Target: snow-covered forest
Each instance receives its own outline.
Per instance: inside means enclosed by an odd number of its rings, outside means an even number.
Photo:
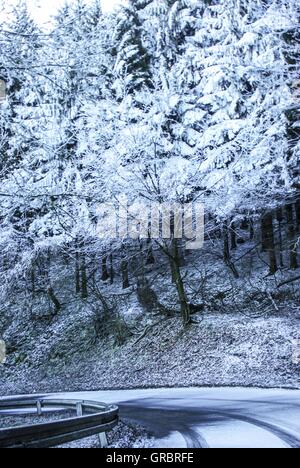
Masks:
[[[45,32],[31,18],[25,3],[21,1],[10,18],[0,26],[0,79],[2,83],[0,110],[0,331],[6,340],[11,363],[24,363],[33,358],[24,353],[22,330],[39,336],[65,316],[64,326],[72,328],[82,311],[92,320],[96,340],[105,330],[113,334],[119,346],[133,338],[139,344],[160,320],[177,318],[187,333],[201,322],[203,313],[248,313],[247,317],[266,317],[299,309],[297,290],[299,284],[300,204],[300,79],[299,75],[300,37],[299,29],[300,7],[298,0],[131,0],[111,14],[103,14],[99,0],[87,4],[78,0],[58,11],[51,30]],[[98,205],[115,202],[124,194],[131,203],[203,203],[205,207],[205,242],[202,250],[187,251],[182,240],[159,241],[151,239],[100,238],[94,228],[100,223]],[[132,321],[131,313],[138,306],[143,318]]]

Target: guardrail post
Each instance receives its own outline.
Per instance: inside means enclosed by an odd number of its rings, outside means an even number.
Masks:
[[[99,439],[100,447],[103,448],[107,447],[108,445],[107,437],[105,432],[99,434]]]
[[[76,405],[77,416],[80,417],[84,416],[83,415],[83,411],[82,402],[77,402]]]
[[[42,403],[39,399],[37,402],[37,412],[38,416],[42,416]]]

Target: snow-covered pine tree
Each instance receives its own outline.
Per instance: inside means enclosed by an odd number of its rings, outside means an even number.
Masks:
[[[290,24],[283,33],[283,51],[286,64],[286,71],[287,82],[291,90],[291,99],[290,104],[286,110],[287,126],[287,135],[289,143],[289,166],[292,173],[293,181],[293,185],[298,193],[300,190],[300,149],[299,145],[300,139],[300,83],[298,70],[300,57],[300,35],[299,31],[300,15],[300,8],[297,2],[291,1],[286,4],[294,18],[294,24]]]
[[[206,197],[207,207],[222,217],[237,209],[249,209],[252,204],[251,193],[257,197],[261,189],[262,204],[268,186],[270,201],[275,194],[274,182],[280,193],[282,185],[281,179],[285,179],[285,166],[283,162],[286,142],[284,130],[283,104],[287,97],[287,90],[282,70],[284,65],[280,32],[284,26],[282,22],[288,21],[286,13],[271,2],[242,2],[235,0],[222,0],[205,3],[202,14],[197,21],[197,31],[189,49],[198,83],[195,88],[198,95],[197,103],[187,117],[195,116],[195,123],[201,134],[196,140],[196,145],[199,162],[199,184],[210,197]],[[278,176],[274,180],[271,165]],[[274,16],[278,21],[275,27]]]
[[[1,32],[0,73],[6,84],[6,92],[7,98],[1,107],[1,124],[2,144],[5,137],[8,144],[2,145],[0,167],[6,172],[16,165],[28,148],[34,144],[32,129],[36,124],[35,115],[42,92],[40,87],[41,77],[36,67],[41,47],[41,37],[39,29],[30,16],[26,2],[22,0],[14,7],[13,21],[5,23]]]
[[[130,0],[118,11],[116,19],[116,26],[114,36],[114,47],[113,52],[116,57],[115,68],[115,72],[118,77],[114,85],[116,89],[117,95],[122,96],[127,93],[132,93],[139,90],[144,86],[151,87],[150,57],[144,43],[143,21],[140,12],[149,4],[151,0]]]
[[[300,208],[300,109],[300,95],[299,91],[300,87],[299,75],[300,45],[300,35],[299,31],[300,15],[300,6],[293,1],[287,3],[287,7],[293,15],[294,24],[290,24],[283,33],[284,51],[284,55],[286,63],[286,78],[291,91],[291,98],[285,111],[286,121],[286,129],[288,142],[287,159],[288,168],[291,179],[291,184],[293,191],[290,196],[286,205],[285,211],[287,222],[287,248],[289,255],[289,265],[291,269],[297,269],[299,264],[298,257],[299,238],[297,232],[299,232]]]

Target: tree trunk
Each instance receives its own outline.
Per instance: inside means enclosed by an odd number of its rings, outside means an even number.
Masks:
[[[298,268],[297,251],[297,246],[296,231],[294,221],[293,205],[286,205],[287,227],[287,240],[289,256],[289,261],[290,269],[294,270]]]
[[[155,259],[153,253],[152,244],[151,239],[147,239],[147,252],[146,265],[151,265],[155,264]]]
[[[180,302],[181,312],[183,323],[184,326],[188,326],[191,321],[190,312],[190,308],[185,290],[185,288],[181,273],[180,266],[180,258],[178,246],[178,241],[174,238],[173,245],[172,272],[174,278],[179,299]]]
[[[122,283],[123,289],[125,289],[130,288],[129,275],[128,266],[128,262],[126,258],[124,256],[121,262]]]
[[[170,259],[170,263],[171,273],[172,284],[175,284],[176,282],[176,276],[174,267],[174,263],[173,259]]]
[[[81,264],[81,293],[82,299],[84,299],[88,298],[88,294],[87,275],[86,264],[85,253],[82,253]]]
[[[237,270],[234,264],[231,259],[231,257],[229,245],[229,239],[228,224],[226,220],[223,225],[223,259],[225,264],[229,267],[233,274],[235,278],[239,279],[239,275]]]
[[[232,220],[230,227],[231,246],[232,251],[233,250],[237,248],[236,230],[236,227],[234,222]]]
[[[250,240],[253,240],[255,236],[254,225],[253,219],[250,219],[249,228],[249,234]]]
[[[31,285],[32,297],[35,298],[36,288],[35,268],[35,264],[33,260],[31,267],[30,278],[31,276]]]
[[[272,212],[269,212],[262,216],[261,226],[262,228],[262,250],[268,252],[269,258],[269,274],[271,275],[276,273],[278,269],[276,255],[275,244],[273,224],[273,216]]]
[[[113,259],[113,255],[111,252],[110,257],[110,284],[112,285],[114,282],[114,276],[115,278],[114,270]]]
[[[296,220],[296,224],[297,232],[300,232],[300,199],[296,201],[295,206]]]
[[[282,227],[282,223],[284,219],[283,212],[282,208],[278,208],[276,214],[278,225],[278,234],[279,244],[280,266],[282,267],[284,266],[283,255],[283,246]]]
[[[61,309],[61,305],[57,297],[56,296],[52,287],[49,287],[47,291],[48,295],[50,299],[54,305],[55,311],[55,315],[58,314]]]
[[[76,294],[80,294],[81,290],[80,277],[80,258],[79,253],[80,252],[76,251],[75,258],[75,282]]]
[[[227,262],[230,257],[229,240],[228,230],[228,226],[227,221],[223,224],[223,257],[225,262]]]
[[[102,257],[102,273],[101,280],[103,281],[107,281],[109,279],[109,275],[107,265],[107,256],[105,253]]]

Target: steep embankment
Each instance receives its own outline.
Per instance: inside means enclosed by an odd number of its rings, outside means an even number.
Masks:
[[[0,394],[87,390],[97,389],[172,386],[231,386],[300,387],[300,364],[295,363],[295,346],[292,341],[299,336],[299,318],[295,315],[248,318],[241,314],[219,314],[207,313],[194,317],[200,321],[184,331],[179,318],[173,317],[146,316],[137,309],[128,316],[127,322],[133,332],[138,326],[138,331],[121,345],[116,344],[115,337],[111,334],[96,336],[95,315],[87,309],[57,317],[49,324],[14,321],[6,330],[4,337],[7,341],[9,348],[7,363],[0,368],[1,379],[0,384]]]

